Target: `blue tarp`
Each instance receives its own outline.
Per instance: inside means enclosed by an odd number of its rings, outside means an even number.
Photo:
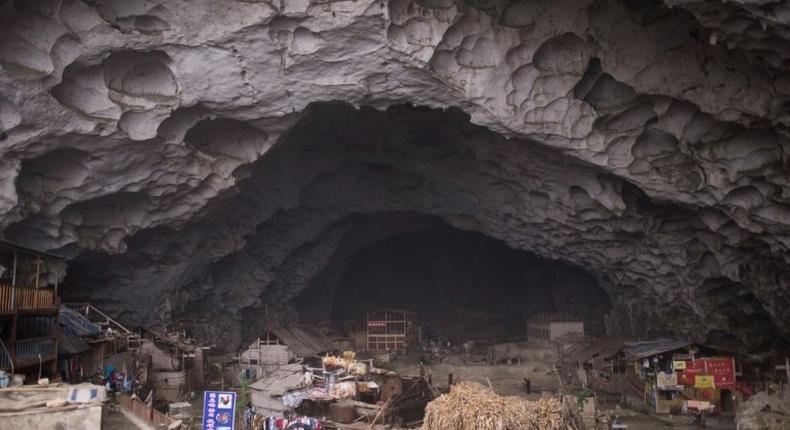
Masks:
[[[98,337],[102,335],[102,331],[100,327],[89,320],[84,316],[69,308],[63,305],[60,306],[59,322],[62,327],[64,332],[70,335],[82,338],[89,337]]]
[[[68,355],[77,354],[81,353],[90,349],[90,346],[81,339],[77,337],[67,334],[61,333],[59,340],[58,347],[58,353],[62,355]]]

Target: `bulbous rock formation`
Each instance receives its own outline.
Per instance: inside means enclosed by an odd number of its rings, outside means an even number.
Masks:
[[[240,342],[250,322],[268,308],[284,319],[299,319],[296,297],[312,286],[336,287],[334,268],[371,243],[436,222],[485,235],[544,258],[566,262],[590,273],[612,301],[604,322],[608,333],[635,336],[672,335],[760,353],[787,347],[790,336],[790,140],[790,7],[784,1],[532,0],[312,0],[215,2],[208,0],[45,0],[0,3],[0,228],[6,238],[60,253],[71,259],[64,295],[89,300],[131,324],[185,323],[211,337],[221,333],[231,344]]]

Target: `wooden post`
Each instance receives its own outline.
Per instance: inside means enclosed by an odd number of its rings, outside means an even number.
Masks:
[[[18,253],[15,249],[14,251],[13,258],[12,280],[12,286],[16,286],[17,271],[18,261]]]
[[[18,267],[18,252],[14,249],[13,262],[12,277],[11,300],[11,309],[14,310],[16,309],[16,283]]]
[[[41,257],[37,255],[36,262],[36,269],[35,284],[35,288],[38,289],[39,287],[40,270],[41,262]]]
[[[450,388],[453,384],[453,373],[449,373],[448,376],[448,385]]]
[[[783,365],[779,365],[775,366],[776,370],[784,370],[786,375],[786,382],[790,384],[790,358],[786,357],[785,360],[785,364]]]

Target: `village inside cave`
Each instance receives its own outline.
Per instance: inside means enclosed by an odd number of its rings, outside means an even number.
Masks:
[[[76,430],[570,430],[651,429],[790,430],[790,0],[0,0],[0,428]]]

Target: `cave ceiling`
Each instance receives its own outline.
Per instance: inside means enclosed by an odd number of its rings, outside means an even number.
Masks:
[[[610,296],[613,307],[605,319],[609,333],[636,336],[675,335],[759,352],[787,344],[790,334],[790,130],[790,6],[787,1],[601,0],[474,1],[470,0],[287,0],[277,1],[94,0],[6,1],[0,1],[0,228],[5,238],[60,253],[71,261],[63,294],[92,301],[131,324],[153,325],[176,321],[210,322],[239,339],[244,318],[266,307],[294,319],[293,299],[329,266],[373,241],[437,220],[459,229],[478,232],[544,258],[562,260],[591,273]]]

